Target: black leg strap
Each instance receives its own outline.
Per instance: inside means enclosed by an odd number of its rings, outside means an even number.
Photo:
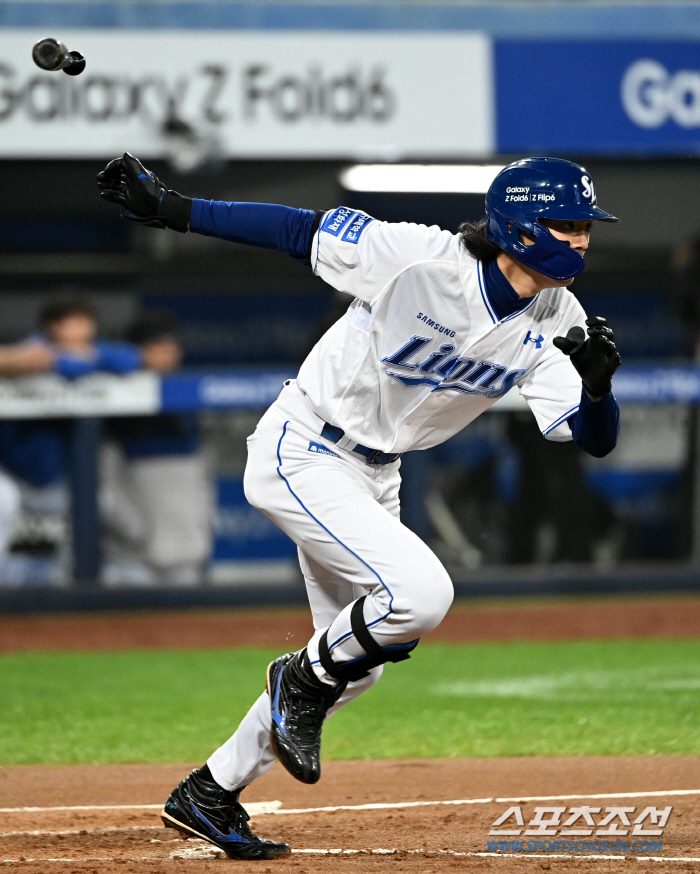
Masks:
[[[337,664],[336,666],[331,657],[327,640],[328,628],[320,638],[318,647],[319,651],[319,659],[324,669],[329,675],[338,679],[336,672]]]
[[[418,643],[418,639],[405,643],[397,644],[382,648],[371,635],[364,618],[364,604],[366,595],[358,599],[352,606],[350,619],[352,631],[358,642],[366,652],[365,656],[343,663],[335,663],[331,656],[327,638],[328,630],[325,631],[319,640],[319,659],[324,669],[328,674],[341,682],[349,682],[358,680],[368,676],[370,669],[388,662],[398,662],[409,658],[411,652]]]
[[[364,616],[364,603],[367,596],[365,595],[355,601],[352,607],[350,618],[352,631],[358,642],[369,656],[376,657],[382,657],[384,653],[381,647],[373,638],[367,627]]]

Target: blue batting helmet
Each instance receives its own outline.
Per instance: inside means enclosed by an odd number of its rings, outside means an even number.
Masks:
[[[565,243],[555,238],[539,220],[545,218],[577,221],[598,220],[617,223],[617,218],[605,212],[596,205],[596,194],[590,174],[582,167],[572,162],[558,158],[536,157],[514,162],[503,169],[492,182],[486,196],[487,235],[490,240],[521,263],[552,279],[559,280],[571,279],[582,271],[585,265],[583,257]],[[520,232],[534,240],[534,245],[526,245],[520,241]]]

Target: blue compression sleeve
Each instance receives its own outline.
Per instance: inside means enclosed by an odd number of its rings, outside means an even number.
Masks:
[[[315,211],[294,208],[273,204],[213,201],[194,199],[190,220],[190,230],[196,233],[263,248],[276,249],[290,255],[303,263],[309,264],[312,238],[312,231],[316,216]]]
[[[141,367],[141,355],[137,347],[128,343],[98,341],[95,345],[95,355],[89,359],[84,359],[64,352],[56,357],[53,370],[67,379],[76,379],[93,373],[97,371],[106,371],[121,375],[127,374]]]
[[[87,360],[68,354],[60,354],[54,359],[53,371],[67,379],[76,379],[94,373],[98,368],[96,355],[93,359]]]
[[[95,344],[98,352],[97,369],[123,375],[138,369],[142,367],[142,357],[138,347],[130,343],[122,342],[106,342],[100,341]]]
[[[616,446],[620,425],[620,418],[619,407],[611,391],[598,401],[592,401],[583,388],[579,410],[576,414],[568,419],[574,439],[578,446],[594,457],[602,458],[611,452]]]

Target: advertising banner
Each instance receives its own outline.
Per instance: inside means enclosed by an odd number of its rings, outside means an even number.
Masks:
[[[48,33],[30,28],[0,31],[0,158],[109,158],[127,149],[145,159],[165,157],[187,169],[207,158],[385,160],[480,160],[494,154],[693,155],[700,153],[700,41],[576,40],[495,39],[483,33],[273,30],[151,30],[99,29],[61,30],[61,40],[87,57],[86,72],[76,77],[40,71],[31,61],[31,45]]]
[[[70,50],[80,51],[88,61],[83,75],[43,72],[31,63],[31,46],[47,33],[26,29],[0,32],[0,157],[25,158],[37,157],[108,158],[128,150],[144,158],[177,156],[185,163],[190,149],[193,163],[202,152],[228,158],[330,158],[481,157],[494,149],[491,39],[481,34],[336,33],[300,31],[189,31],[61,30],[60,37]]]
[[[700,154],[700,42],[574,41],[520,41],[498,40],[494,47],[496,78],[497,133],[498,150],[505,153],[570,153],[578,155],[668,155],[691,156]]]
[[[161,381],[154,372],[142,371],[123,376],[101,373],[92,374],[77,380],[69,381],[55,374],[0,379],[0,419],[13,419],[94,416],[147,415],[157,412],[161,407]]]

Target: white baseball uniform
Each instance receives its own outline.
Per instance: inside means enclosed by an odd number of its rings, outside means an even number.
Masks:
[[[517,384],[533,412],[544,436],[551,440],[571,440],[567,419],[578,410],[582,381],[568,358],[552,345],[552,339],[585,322],[586,315],[574,296],[564,287],[543,290],[525,308],[499,321],[487,294],[482,265],[469,254],[459,236],[432,226],[380,222],[361,212],[342,207],[323,216],[311,250],[313,271],[334,287],[355,297],[346,314],[323,336],[303,364],[296,381],[290,380],[249,439],[249,457],[244,481],[247,499],[280,526],[297,544],[316,630],[307,651],[319,679],[333,683],[318,661],[318,641],[325,629],[332,658],[338,664],[366,654],[350,630],[350,606],[364,593],[364,620],[379,646],[408,642],[439,625],[454,596],[448,574],[428,547],[399,520],[400,459],[387,464],[371,464],[352,449],[358,444],[389,454],[427,448],[448,440]],[[228,790],[246,785],[270,767],[275,758],[270,748],[270,701],[264,692],[233,735],[207,762],[217,782]],[[364,679],[349,685],[329,715],[368,688],[381,675],[381,666]],[[325,422],[344,431],[337,444],[321,436]]]

